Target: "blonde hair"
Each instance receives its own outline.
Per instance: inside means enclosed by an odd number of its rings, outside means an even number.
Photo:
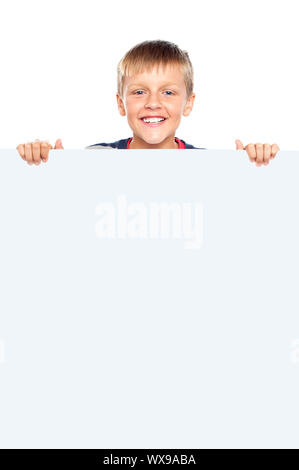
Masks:
[[[193,67],[187,51],[182,50],[174,43],[162,40],[153,40],[151,41],[144,41],[131,48],[123,57],[119,62],[117,66],[117,92],[123,100],[124,82],[125,77],[141,73],[145,71],[151,71],[155,65],[160,66],[160,65],[165,69],[169,65],[179,65],[184,76],[187,95],[187,99],[193,94],[194,76]]]

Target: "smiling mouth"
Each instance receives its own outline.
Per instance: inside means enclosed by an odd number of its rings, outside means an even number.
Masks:
[[[159,122],[145,122],[143,119],[145,118],[142,118],[140,119],[145,126],[150,127],[156,127],[160,126],[164,124],[168,118],[163,118],[165,119]]]

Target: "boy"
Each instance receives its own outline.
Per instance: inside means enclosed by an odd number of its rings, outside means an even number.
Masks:
[[[120,114],[127,117],[129,125],[133,132],[133,137],[109,143],[101,143],[88,146],[87,149],[108,148],[113,149],[201,149],[175,137],[175,133],[180,123],[181,117],[189,115],[193,107],[195,96],[193,92],[193,68],[187,52],[180,49],[174,44],[167,41],[156,40],[154,41],[145,41],[130,49],[120,61],[117,68],[117,103]],[[280,148],[275,144],[248,144],[245,148],[240,140],[236,140],[236,150],[246,150],[251,161],[258,166],[269,164],[270,159],[275,157]],[[49,150],[54,148],[47,142],[36,142],[18,145],[17,149],[20,155],[27,163],[39,165],[41,161],[48,162]],[[54,149],[63,149],[62,142],[59,138],[55,144]]]

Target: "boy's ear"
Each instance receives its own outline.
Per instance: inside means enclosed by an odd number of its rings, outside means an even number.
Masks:
[[[193,106],[196,94],[194,92],[188,99],[185,105],[183,113],[184,116],[188,116],[191,113]]]
[[[126,115],[125,107],[124,106],[123,101],[119,95],[118,92],[116,95],[118,108],[121,115],[124,116]]]

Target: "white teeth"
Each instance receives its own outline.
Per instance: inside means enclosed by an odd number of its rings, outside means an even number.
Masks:
[[[148,118],[150,119],[143,118],[144,123],[145,122],[152,123],[160,122],[166,119],[164,118]]]

